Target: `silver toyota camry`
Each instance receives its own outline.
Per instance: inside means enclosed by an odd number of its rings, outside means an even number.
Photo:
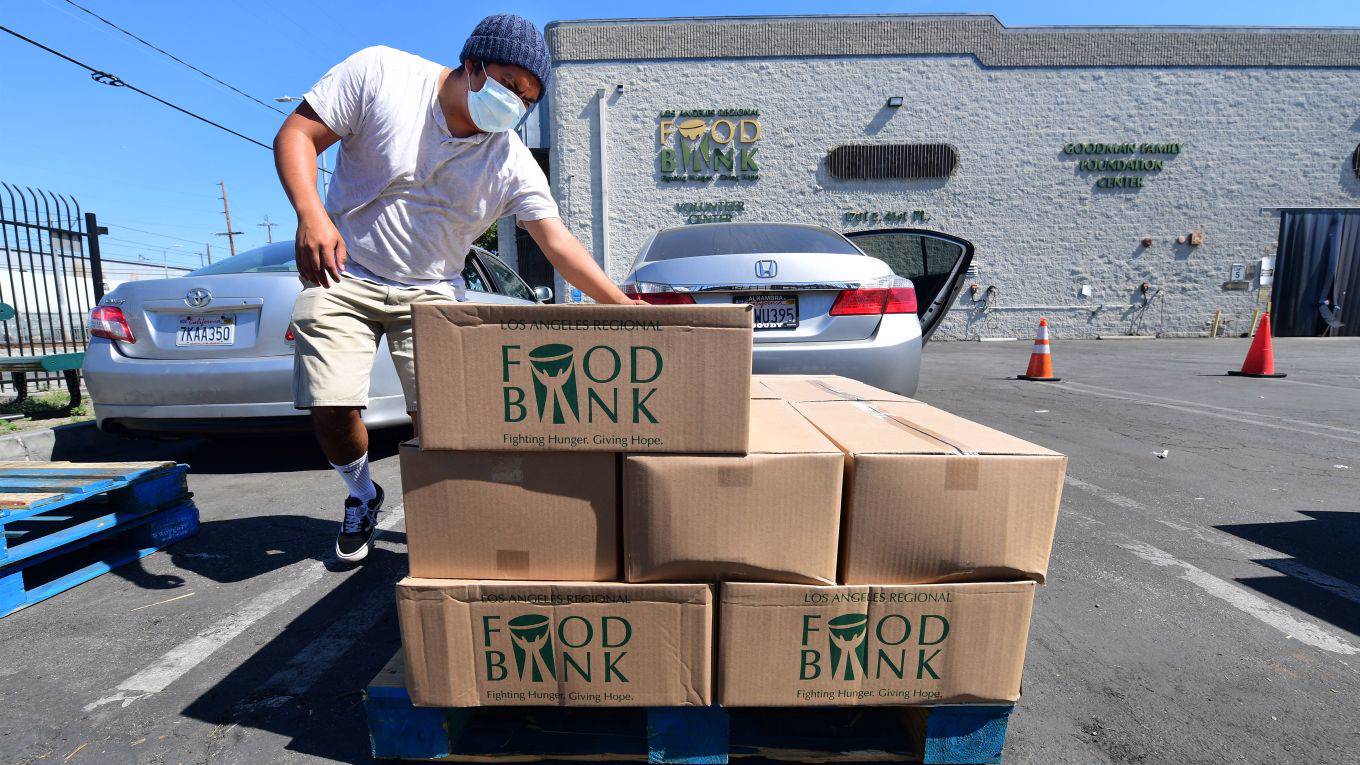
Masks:
[[[755,313],[754,370],[759,373],[835,373],[895,392],[911,396],[917,388],[922,346],[960,290],[973,254],[972,244],[956,237],[923,229],[893,229],[840,233],[817,226],[782,223],[718,223],[680,226],[659,231],[647,240],[622,286],[628,294],[655,304],[696,304],[750,303]]]
[[[291,310],[301,287],[295,266],[292,240],[254,249],[181,277],[123,283],[104,297],[90,314],[90,342],[82,368],[100,429],[116,432],[247,433],[269,428],[308,428],[307,415],[293,408],[291,386],[294,344],[290,329]],[[551,291],[530,289],[516,273],[488,251],[476,247],[469,253],[463,274],[471,299],[491,303],[530,303],[551,300]],[[372,428],[408,423],[403,394],[385,342],[379,344],[371,379],[369,404],[362,417]]]

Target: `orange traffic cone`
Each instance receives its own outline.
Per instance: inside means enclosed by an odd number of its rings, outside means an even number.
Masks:
[[[1228,371],[1227,375],[1261,378],[1281,378],[1286,377],[1286,373],[1276,373],[1274,367],[1272,342],[1271,338],[1270,315],[1268,311],[1262,314],[1255,336],[1240,371],[1234,370]]]
[[[1035,381],[1058,381],[1062,378],[1054,377],[1051,360],[1049,331],[1046,319],[1041,318],[1037,331],[1028,368],[1025,374],[1017,376],[1017,379]]]

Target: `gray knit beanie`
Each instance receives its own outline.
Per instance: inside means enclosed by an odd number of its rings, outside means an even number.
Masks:
[[[551,71],[551,59],[544,37],[531,21],[514,14],[495,14],[485,18],[477,25],[465,44],[460,55],[460,64],[470,59],[518,65],[532,73],[546,89]]]

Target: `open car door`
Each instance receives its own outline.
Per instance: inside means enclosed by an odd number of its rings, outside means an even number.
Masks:
[[[964,239],[934,231],[919,229],[878,229],[850,232],[844,234],[868,255],[884,261],[897,275],[911,280],[915,288],[923,342],[928,340],[961,290],[974,252],[973,245]]]

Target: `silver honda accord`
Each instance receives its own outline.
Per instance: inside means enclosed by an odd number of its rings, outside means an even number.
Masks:
[[[627,294],[657,304],[702,304],[749,303],[755,307],[754,370],[759,373],[835,373],[904,395],[913,395],[917,387],[922,345],[959,292],[974,248],[958,237],[921,229],[884,229],[843,234],[818,226],[783,223],[714,223],[662,229],[647,240],[622,286]]]
[[[292,406],[293,343],[290,327],[292,307],[302,287],[296,270],[292,240],[254,249],[178,278],[126,282],[107,294],[90,313],[90,341],[82,369],[100,429],[118,432],[247,433],[270,428],[308,428],[307,416]],[[531,303],[551,300],[550,290],[531,290],[515,272],[488,251],[476,247],[469,253],[463,275],[471,299],[491,303]],[[380,344],[371,379],[369,404],[362,417],[372,428],[408,423],[403,394],[385,342]]]

